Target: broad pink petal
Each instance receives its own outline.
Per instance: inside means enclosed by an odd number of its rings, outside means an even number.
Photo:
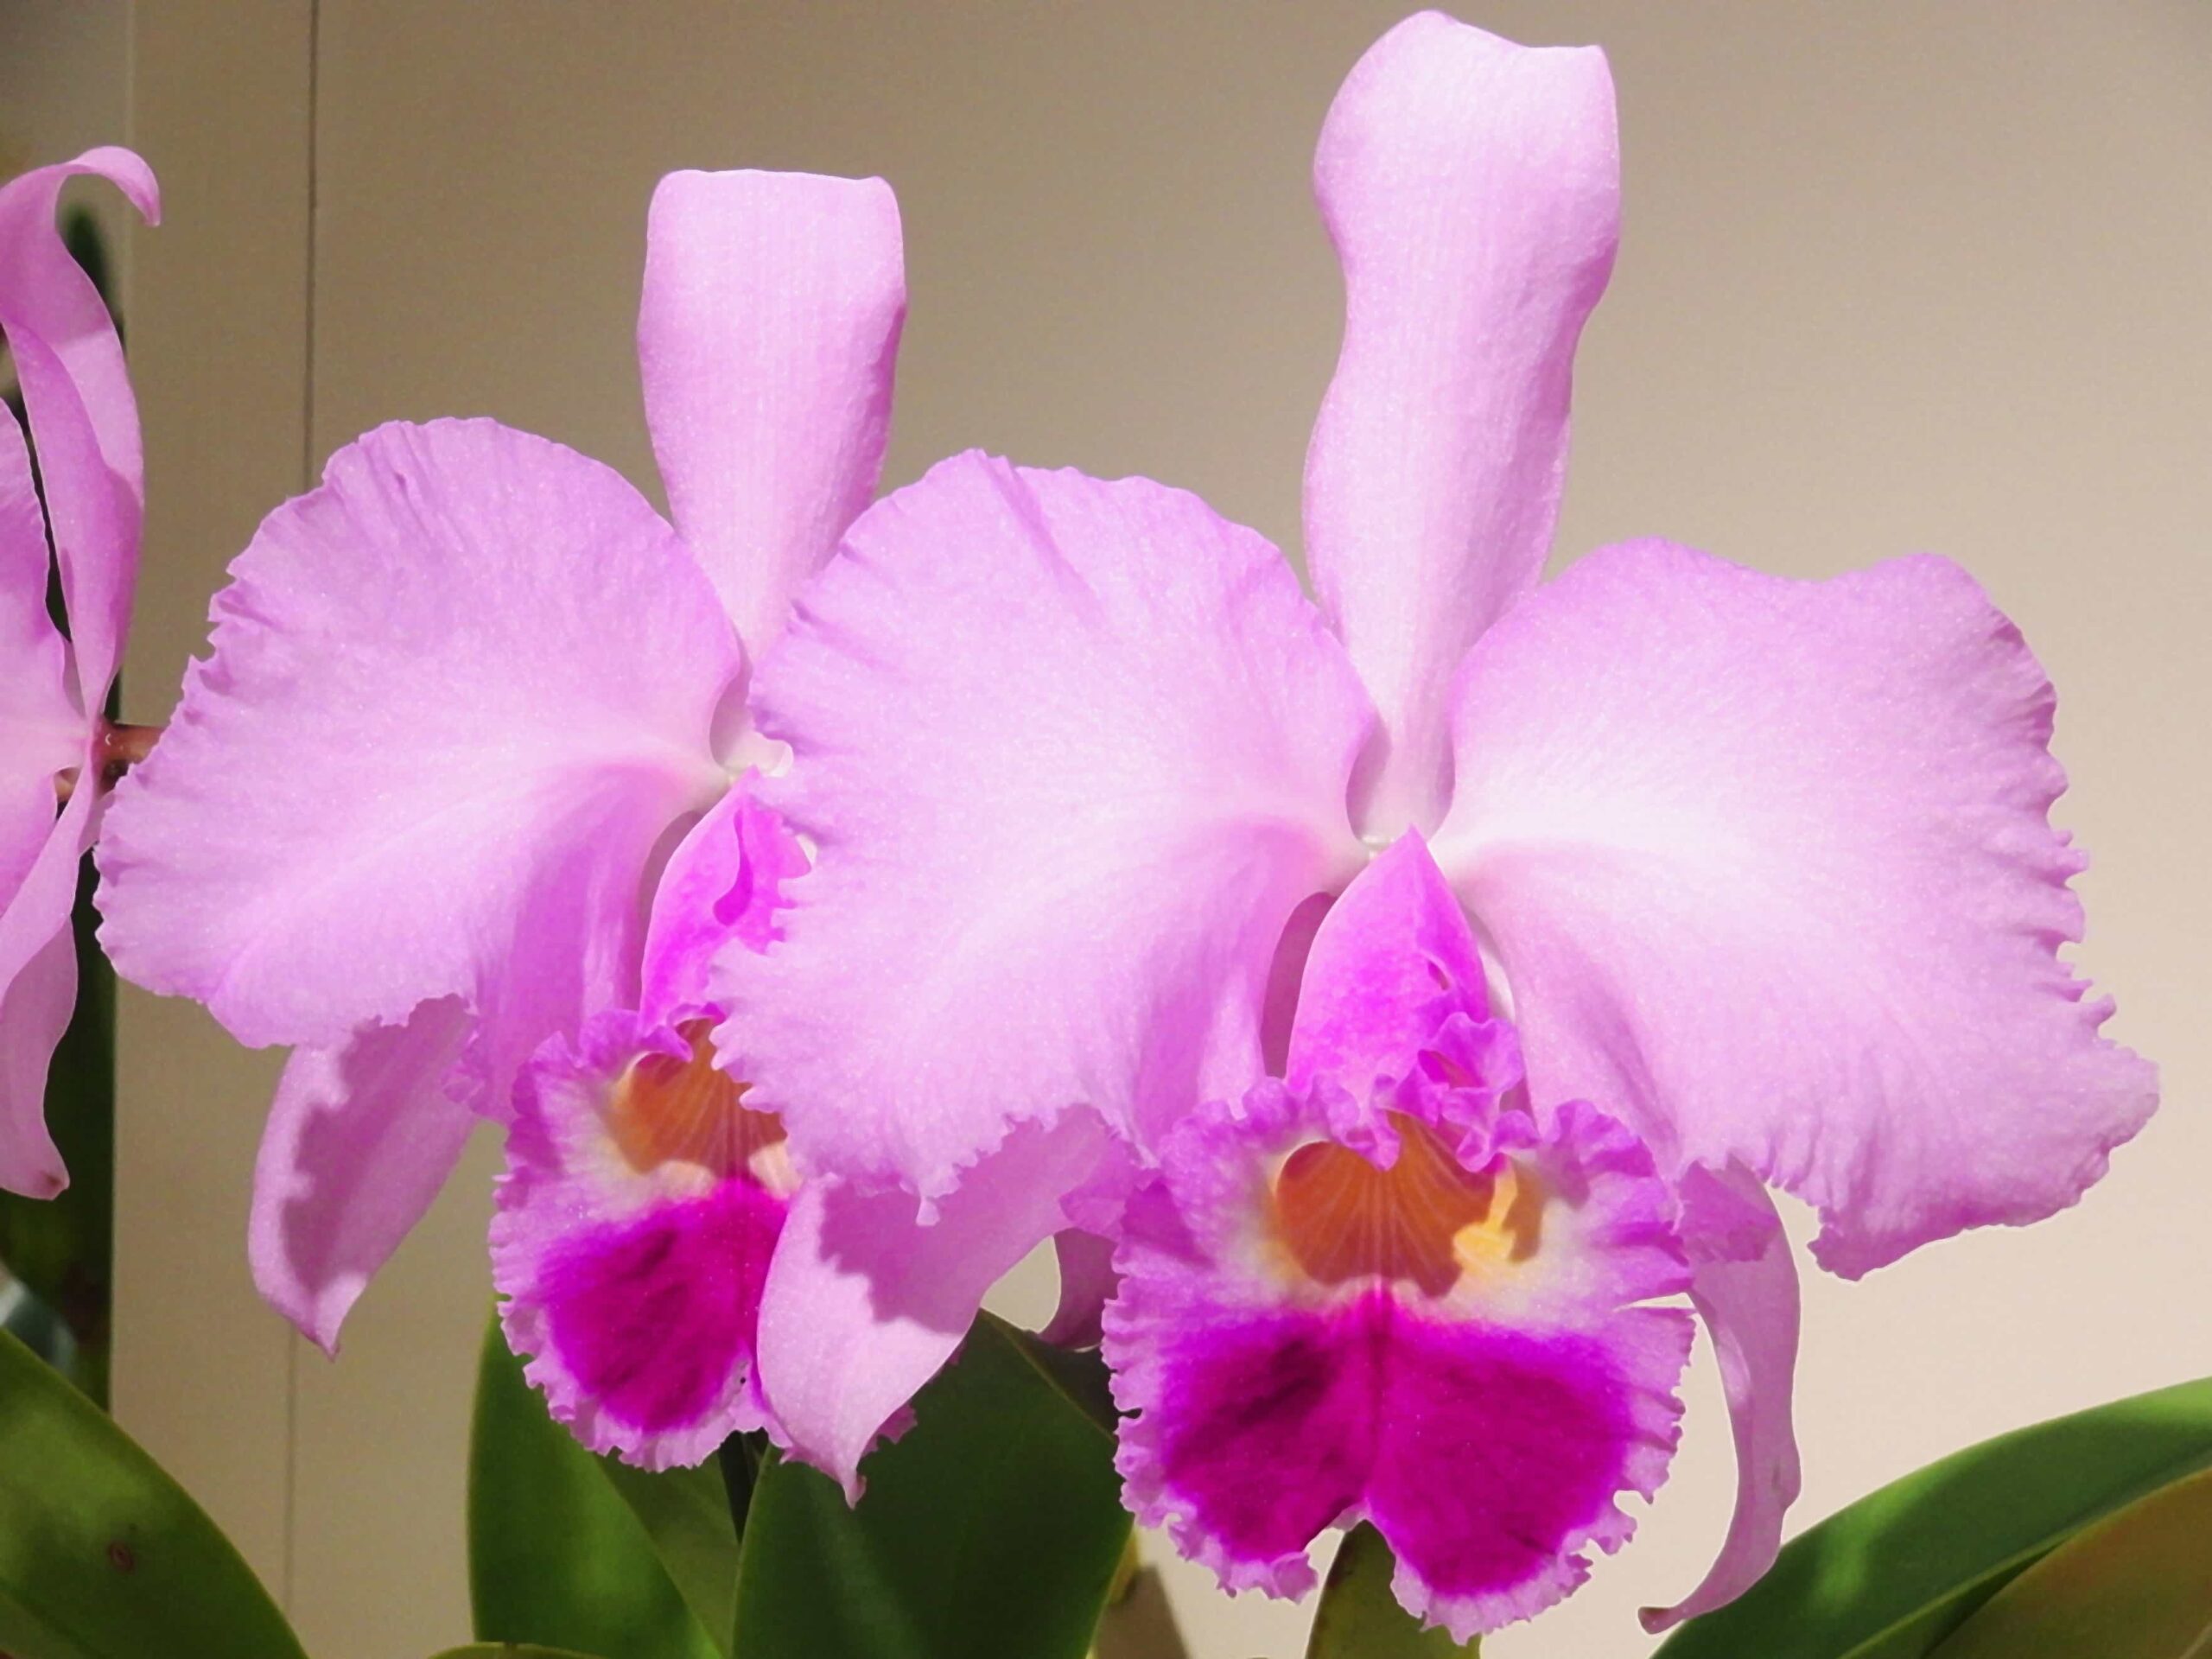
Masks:
[[[712,957],[728,940],[762,951],[781,936],[778,915],[791,904],[784,885],[808,868],[804,852],[775,814],[759,804],[754,777],[748,772],[687,833],[664,872],[652,906],[645,944],[640,1007],[649,1022],[674,1020],[684,1012],[710,1006],[709,979]]]
[[[1669,544],[1647,542],[1596,553],[1524,601],[1472,651],[1456,690],[1457,798],[1434,851],[1498,953],[1540,1099],[1586,1098],[1629,1116],[1675,1166],[1733,1160],[1818,1207],[1826,1225],[1813,1249],[1823,1266],[1852,1277],[1974,1224],[2032,1222],[2074,1202],[2153,1109],[2153,1068],[2098,1035],[2111,1004],[2089,998],[2057,950],[2082,934],[2081,905],[2066,884],[2083,861],[2046,820],[2064,775],[2048,751],[2054,694],[2017,632],[1955,565],[1917,556],[1819,583],[1761,575]]]
[[[1528,49],[1429,11],[1404,21],[1367,53],[1338,95],[1322,133],[1315,165],[1316,195],[1345,273],[1346,316],[1341,359],[1314,428],[1306,475],[1306,539],[1316,590],[1383,713],[1386,739],[1362,764],[1356,816],[1370,836],[1435,825],[1449,797],[1448,683],[1470,644],[1539,577],[1552,537],[1567,457],[1571,370],[1579,334],[1610,276],[1618,226],[1618,160],[1612,85],[1598,49]]]
[[[243,1042],[334,1046],[364,1024],[398,1022],[431,998],[461,997],[482,1021],[481,1060],[494,1107],[505,1104],[504,1079],[544,1037],[598,1007],[634,1003],[649,880],[675,823],[719,799],[728,780],[709,743],[719,702],[740,671],[739,646],[705,580],[668,526],[612,470],[541,439],[476,420],[382,427],[332,457],[322,486],[270,515],[216,601],[213,656],[191,670],[175,719],[151,758],[119,785],[103,848],[105,941],[120,971],[151,989],[197,997]]]
[[[248,1254],[257,1287],[268,1302],[327,1352],[335,1353],[341,1323],[363,1289],[430,1206],[460,1156],[475,1118],[454,1073],[471,1023],[458,998],[426,1002],[401,1024],[367,1027],[332,1049],[299,1049],[287,1062],[256,1159]]]
[[[1686,1234],[1694,1268],[1690,1296],[1713,1342],[1732,1424],[1739,1472],[1735,1510],[1721,1550],[1704,1579],[1688,1596],[1668,1609],[1644,1608],[1641,1623],[1653,1634],[1725,1605],[1753,1586],[1772,1565],[1780,1548],[1784,1516],[1801,1488],[1801,1468],[1792,1422],[1794,1371],[1798,1344],[1800,1300],[1795,1262],[1772,1202],[1757,1179],[1738,1167],[1718,1176],[1700,1167],[1689,1173],[1692,1180],[1729,1189],[1735,1202],[1750,1208],[1764,1224],[1756,1243],[1746,1244]]]
[[[647,416],[675,523],[709,575],[748,649],[757,659],[784,626],[794,593],[835,551],[839,536],[873,498],[889,429],[894,365],[906,302],[900,227],[895,197],[881,181],[749,171],[673,173],[661,181],[652,202],[638,341]]]
[[[100,176],[117,186],[150,224],[159,222],[158,187],[145,163],[130,150],[103,147],[68,162],[31,171],[0,187],[0,327],[10,348],[40,461],[73,638],[82,706],[97,712],[122,652],[135,585],[143,502],[143,459],[137,412],[119,341],[99,293],[65,247],[54,220],[60,189],[73,176]]]
[[[863,1193],[825,1180],[809,1180],[793,1204],[769,1274],[760,1313],[759,1365],[763,1389],[794,1453],[838,1478],[852,1502],[861,1495],[861,1459],[919,1389],[951,1357],[973,1322],[990,1287],[1039,1243],[1069,1224],[1063,1202],[1109,1156],[1105,1131],[1093,1114],[1076,1111],[1047,1126],[1026,1126],[976,1167],[928,1225],[919,1221],[912,1196],[895,1192]]]
[[[1273,548],[1187,495],[1140,479],[1111,483],[967,454],[947,461],[864,515],[755,684],[760,729],[792,745],[791,773],[763,784],[762,798],[817,848],[817,869],[791,884],[783,945],[765,957],[726,950],[717,967],[725,1055],[785,1119],[809,1169],[901,1180],[933,1200],[1014,1124],[1085,1103],[1138,1138],[1219,1085],[1239,1088],[1257,1071],[1262,1000],[1279,935],[1301,899],[1341,883],[1363,860],[1343,812],[1346,778],[1372,717],[1346,660]]]

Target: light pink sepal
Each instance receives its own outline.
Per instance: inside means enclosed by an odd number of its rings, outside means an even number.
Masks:
[[[1801,1491],[1801,1464],[1793,1427],[1794,1372],[1799,1338],[1800,1295],[1792,1249],[1762,1183],[1738,1165],[1718,1175],[1699,1166],[1685,1179],[1685,1229],[1693,1266],[1691,1300],[1713,1344],[1738,1460],[1734,1514],[1720,1552],[1695,1590],[1671,1607],[1643,1609],[1643,1627],[1655,1634],[1732,1601],[1764,1576],[1779,1552],[1785,1515]],[[1700,1219],[1718,1228],[1697,1231]]]
[[[1598,49],[1529,49],[1430,11],[1402,22],[1366,54],[1339,92],[1321,135],[1314,169],[1316,195],[1344,272],[1346,313],[1341,357],[1313,430],[1304,489],[1306,539],[1315,588],[1382,711],[1386,730],[1355,779],[1354,817],[1371,840],[1435,825],[1449,794],[1448,698],[1452,671],[1472,641],[1539,577],[1552,538],[1567,458],[1571,365],[1584,321],[1606,285],[1618,231],[1618,158],[1612,84]]]
[[[267,1300],[325,1351],[335,1353],[340,1325],[363,1289],[430,1205],[459,1158],[475,1117],[448,1087],[471,1024],[459,1000],[448,998],[423,1004],[401,1026],[366,1027],[338,1048],[297,1050],[286,1065],[256,1162],[248,1252],[256,1284]]]
[[[783,625],[797,588],[834,552],[840,535],[873,497],[888,435],[895,360],[906,304],[901,236],[896,199],[883,181],[743,170],[736,173],[675,172],[660,182],[652,206],[638,341],[647,419],[676,525],[709,575],[756,663]]]

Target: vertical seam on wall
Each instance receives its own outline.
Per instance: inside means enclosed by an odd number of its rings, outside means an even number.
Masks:
[[[316,359],[317,250],[319,206],[319,76],[321,0],[309,0],[307,60],[306,203],[302,385],[298,488],[303,493],[311,487],[315,458],[315,410]],[[303,1338],[292,1332],[286,1344],[284,1465],[282,1572],[282,1602],[289,1613],[295,1613],[300,1410],[300,1352]]]
[[[137,0],[132,0],[124,12],[124,143],[135,151],[140,149],[138,129]],[[124,261],[120,291],[126,320],[136,302],[133,286],[137,250],[146,227],[134,213],[124,220],[129,228],[123,244]],[[112,1367],[111,1326],[114,1294],[113,1247],[114,1230],[111,1221],[111,1266],[109,1278],[109,1313],[111,1322],[110,1361]],[[111,1369],[110,1385],[111,1402],[113,1373]]]

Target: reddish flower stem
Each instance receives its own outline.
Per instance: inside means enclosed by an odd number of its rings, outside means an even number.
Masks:
[[[165,728],[156,726],[102,722],[99,741],[100,787],[111,788],[131,766],[145,760]],[[81,768],[72,767],[56,775],[57,800],[65,803],[74,794]]]

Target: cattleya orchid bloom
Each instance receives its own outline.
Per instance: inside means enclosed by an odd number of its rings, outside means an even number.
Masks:
[[[1614,1496],[1656,1486],[1673,1442],[1686,1316],[1649,1304],[1684,1292],[1713,1338],[1739,1456],[1738,1513],[1711,1573],[1653,1628],[1730,1599],[1770,1564],[1798,1476],[1789,1408],[1799,1295],[1770,1186],[1817,1209],[1819,1264],[1851,1278],[1970,1226],[2034,1222],[2073,1203],[2153,1109],[2153,1069],[2099,1035],[2107,1014],[2057,955],[2081,931],[2076,854],[2050,826],[2052,690],[2017,632],[1950,563],[1913,556],[1821,582],[1773,578],[1661,541],[1601,549],[1541,584],[1565,472],[1572,354],[1615,255],[1618,160],[1611,84],[1597,50],[1529,50],[1428,13],[1388,34],[1349,77],[1319,139],[1316,189],[1347,283],[1346,332],[1308,456],[1304,518],[1314,601],[1268,543],[1173,489],[957,456],[861,516],[754,689],[760,728],[793,751],[761,798],[816,849],[772,952],[722,951],[713,980],[723,1055],[810,1170],[810,1247],[844,1276],[842,1294],[785,1307],[771,1274],[760,1336],[782,1425],[801,1451],[850,1478],[875,1430],[941,1357],[992,1270],[1054,1231],[1123,1232],[1106,1324],[1131,1502],[1234,1585],[1300,1587],[1306,1541],[1332,1522],[1370,1516],[1399,1553],[1401,1599],[1460,1637],[1546,1605],[1630,1532]],[[997,1236],[965,1219],[976,1190],[1007,1195]],[[1107,1284],[1094,1243],[1072,1256],[1095,1294]]]
[[[706,956],[721,943],[757,949],[772,937],[777,887],[804,859],[753,791],[775,751],[754,734],[746,701],[750,662],[785,626],[794,592],[874,493],[886,442],[905,291],[897,207],[882,182],[749,172],[671,175],[653,197],[638,335],[645,411],[674,524],[608,467],[487,419],[383,426],[333,455],[321,486],[270,516],[213,604],[214,637],[154,756],[119,788],[103,851],[105,942],[121,972],[154,990],[196,997],[244,1043],[293,1045],[257,1167],[250,1253],[264,1295],[327,1348],[359,1292],[432,1201],[477,1117],[512,1121],[494,1247],[510,1333],[540,1357],[531,1373],[582,1434],[648,1464],[699,1455],[749,1410],[750,1306],[790,1185],[773,1123],[741,1109],[735,1084],[689,1058],[722,1011],[704,998]],[[640,1376],[639,1322],[664,1309],[654,1253],[677,1235],[691,1259],[728,1258],[686,1294],[723,1366],[716,1377]]]
[[[118,338],[102,296],[64,245],[54,221],[60,189],[73,176],[99,176],[113,183],[149,222],[159,222],[158,188],[149,168],[131,151],[104,147],[0,185],[0,325],[14,361],[45,494],[43,515],[25,436],[11,413],[0,410],[0,1187],[35,1197],[52,1197],[67,1186],[67,1172],[43,1122],[47,1071],[76,1001],[77,964],[70,924],[81,859],[99,833],[106,806],[106,775],[131,741],[105,717],[127,633],[143,521],[143,457],[137,410]],[[49,532],[70,632],[65,639],[48,617]],[[57,784],[67,783],[67,799],[56,814]]]

